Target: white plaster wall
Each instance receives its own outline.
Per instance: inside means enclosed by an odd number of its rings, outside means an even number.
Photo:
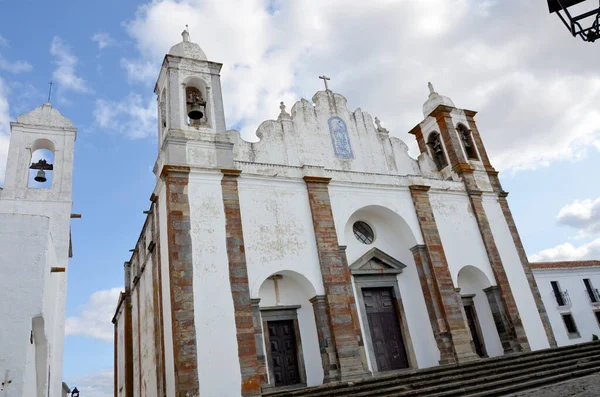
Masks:
[[[141,276],[138,286],[139,290],[140,335],[141,343],[141,357],[142,373],[141,384],[142,392],[141,396],[146,396],[148,397],[157,396],[158,389],[156,367],[156,349],[154,329],[154,318],[153,293],[152,268],[153,264],[149,261]],[[138,301],[136,302],[134,310],[137,310]]]
[[[193,268],[193,285],[200,395],[208,397],[241,396],[241,376],[239,363],[234,310],[229,277],[224,212],[221,185],[222,174],[218,172],[193,171],[189,174],[188,194],[190,205]],[[215,381],[223,378],[223,374],[227,374],[227,381]]]
[[[299,327],[306,373],[307,386],[313,386],[322,384],[324,375],[323,371],[314,312],[312,304],[309,300],[313,292],[304,287],[295,281],[293,277],[287,274],[283,274],[283,278],[278,281],[278,286],[280,297],[279,305],[299,305],[301,306],[297,311]],[[272,280],[265,280],[258,293],[261,300],[260,307],[275,306],[276,302],[274,284]],[[263,329],[263,334],[269,331]]]
[[[582,279],[590,279],[594,288],[600,288],[600,268],[589,268],[551,269],[534,269],[534,275],[557,342],[559,346],[585,342],[592,340],[592,334],[600,335],[600,328],[593,311],[600,310],[600,305],[591,303]],[[564,307],[559,307],[552,291],[550,281],[558,281],[562,291],[567,291],[571,301],[571,305]],[[571,313],[574,319],[580,334],[579,338],[570,339],[561,316],[562,313]]]
[[[140,330],[140,325],[138,313],[138,307],[137,303],[138,299],[139,289],[135,288],[131,293],[132,305],[132,350],[133,372],[133,392],[134,396],[141,396],[140,380],[141,378],[140,355],[140,338],[139,334]]]
[[[248,270],[250,293],[252,298],[258,297],[259,288],[267,277],[284,270],[294,271],[305,277],[312,285],[317,295],[325,294],[323,285],[306,185],[303,180],[289,181],[275,181],[264,178],[253,178],[242,176],[238,182],[246,258]]]
[[[50,267],[54,265],[50,258],[50,222],[48,217],[28,215],[0,214],[0,262],[2,266],[2,276],[0,280],[0,317],[3,321],[0,325],[0,373],[2,377],[7,376],[12,382],[5,390],[3,396],[10,397],[35,396],[35,394],[24,394],[25,378],[30,379],[35,371],[35,362],[28,353],[31,348],[30,337],[32,329],[32,318],[43,314],[43,300],[50,273]]]
[[[495,279],[480,232],[476,219],[473,213],[471,204],[466,194],[458,193],[444,193],[437,191],[430,191],[430,201],[453,281],[456,287],[459,271],[465,266],[473,266],[482,271],[490,281],[492,285],[496,285]]]
[[[344,236],[347,247],[347,254],[349,265],[369,250],[375,247],[403,263],[406,267],[397,279],[410,336],[411,346],[406,346],[407,350],[412,348],[415,354],[417,367],[422,368],[438,365],[439,359],[439,351],[436,344],[430,322],[413,255],[410,249],[416,245],[416,240],[405,221],[400,216],[388,209],[367,207],[357,211],[348,220],[344,229],[340,233]],[[369,245],[364,244],[356,239],[351,226],[358,221],[368,222],[375,234],[375,240]],[[364,339],[371,337],[369,324],[363,324],[363,315],[359,316]],[[367,358],[371,371],[373,367],[368,354]],[[357,304],[359,313],[363,312],[364,308]]]
[[[116,342],[117,350],[117,370],[115,375],[117,378],[117,396],[122,397],[126,396],[125,381],[125,370],[126,372],[125,363],[125,325],[124,308],[127,302],[123,302],[117,314],[118,321],[117,326],[117,338]]]
[[[260,125],[256,133],[261,141],[253,143],[242,140],[238,135],[233,137],[235,144],[235,160],[301,166],[305,164],[318,165],[337,170],[358,171],[389,174],[412,175],[420,174],[418,163],[408,155],[408,146],[398,138],[390,138],[388,134],[378,132],[371,116],[359,108],[353,111],[347,107],[346,98],[330,91],[319,91],[312,98],[314,104],[304,99],[297,102],[291,107],[290,114],[281,120],[267,120]],[[328,121],[333,115],[339,117],[345,122],[354,157],[335,157]]]
[[[167,220],[166,193],[164,184],[160,183],[158,195],[160,245],[161,265],[162,299],[162,314],[164,335],[163,333],[165,356],[165,380],[167,396],[171,397],[175,395],[174,361],[172,328],[170,286],[169,260]]]
[[[482,273],[479,273],[480,277],[473,273],[480,271],[463,268],[458,277],[458,285],[461,295],[470,295],[474,294],[473,300],[487,354],[491,357],[503,355],[504,351],[499,336],[493,317],[487,296],[483,290],[491,285],[488,279],[482,282],[482,278],[486,276]]]
[[[483,201],[484,207],[491,229],[497,247],[524,327],[531,349],[536,350],[550,347],[544,330],[540,315],[538,311],[515,245],[501,208],[495,195],[484,196]]]

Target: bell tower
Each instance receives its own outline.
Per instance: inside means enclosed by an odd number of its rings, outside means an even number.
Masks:
[[[224,160],[220,152],[224,148],[216,141],[230,142],[225,134],[217,135],[226,131],[220,76],[222,64],[210,61],[198,44],[191,42],[188,30],[183,30],[182,41],[172,47],[164,59],[155,89],[158,100],[158,120],[159,156],[155,173],[160,171],[165,164],[210,167],[231,165],[232,157],[230,152],[231,161]],[[208,152],[211,147],[214,152]]]
[[[71,120],[63,117],[50,103],[46,103],[26,114],[20,115],[15,123],[11,123],[11,135],[4,188],[2,192],[2,199],[14,199],[36,201],[53,201],[70,202],[72,194],[72,176],[76,131],[72,126]]]
[[[427,153],[434,161],[438,170],[445,179],[455,178],[467,171],[479,173],[482,178],[478,178],[479,182],[486,181],[490,182],[476,188],[483,190],[492,190],[489,183],[495,184],[497,173],[490,162],[474,119],[477,112],[470,110],[458,109],[450,98],[437,93],[432,84],[428,83],[430,94],[423,106],[424,120],[410,131],[417,140],[421,153]]]

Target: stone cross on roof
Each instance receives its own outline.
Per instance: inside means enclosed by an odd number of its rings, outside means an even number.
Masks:
[[[331,80],[330,78],[324,75],[322,76],[320,76],[318,77],[324,81],[326,91],[328,91],[329,90],[327,81]]]

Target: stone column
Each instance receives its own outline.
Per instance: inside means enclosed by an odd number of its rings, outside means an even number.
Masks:
[[[179,166],[165,166],[161,174],[165,182],[168,234],[168,247],[170,292],[175,376],[175,397],[182,397],[199,394],[199,386],[197,362],[196,333],[194,319],[193,274],[191,231],[190,210],[188,192],[189,167]]]
[[[324,378],[323,383],[328,383],[339,380],[339,370],[336,350],[332,335],[331,328],[329,321],[329,316],[327,312],[327,300],[325,295],[318,295],[310,299],[310,301],[313,305],[314,314],[317,328],[317,332],[324,374]]]
[[[473,211],[479,227],[480,232],[496,282],[508,320],[508,335],[510,336],[511,352],[529,351],[530,347],[528,341],[512,291],[498,250],[495,241],[483,204],[482,193],[478,188],[472,171],[467,170],[463,170],[461,174],[467,190]]]
[[[439,363],[443,365],[456,362],[452,344],[451,336],[446,326],[446,322],[443,319],[441,305],[441,297],[438,291],[435,287],[432,273],[430,260],[427,254],[427,250],[425,245],[418,245],[411,248],[415,261],[416,266],[425,300],[431,325],[438,348],[440,352],[440,358]]]
[[[411,185],[410,190],[425,244],[426,251],[431,264],[432,284],[435,294],[438,299],[441,318],[437,319],[445,324],[439,329],[447,329],[450,337],[454,357],[457,362],[473,361],[480,359],[473,351],[470,332],[462,311],[462,304],[460,296],[456,293],[441,240],[428,195],[429,186]]]
[[[259,396],[261,392],[261,385],[255,338],[255,327],[253,319],[249,288],[242,227],[242,222],[239,201],[238,184],[237,179],[242,171],[233,169],[222,169],[223,177],[221,182],[226,225],[226,242],[229,267],[229,273],[235,316],[236,333],[238,346],[238,354],[242,379],[242,396]]]
[[[251,299],[252,312],[252,316],[254,328],[254,336],[257,355],[258,366],[261,384],[262,385],[268,385],[267,373],[266,360],[264,351],[264,347],[263,343],[264,339],[262,328],[262,323],[259,304],[260,298]]]
[[[358,312],[356,304],[356,300],[352,283],[352,275],[351,275],[347,258],[346,251],[347,246],[339,245],[340,253],[344,267],[346,271],[347,283],[347,288],[352,319],[358,342],[359,346],[360,355],[364,370],[368,372],[368,366],[364,344],[364,340],[362,334]]]
[[[510,353],[515,351],[512,342],[511,344],[512,339],[510,333],[510,324],[507,317],[502,300],[502,297],[499,288],[496,286],[492,286],[483,290],[486,294],[498,334],[505,353]]]
[[[526,254],[506,198],[508,194],[503,191],[498,193],[498,201],[503,213],[511,234],[530,288],[532,293],[545,330],[549,343],[552,348],[558,346],[544,305]]]
[[[363,378],[366,374],[362,365],[358,341],[352,318],[351,305],[348,291],[346,271],[341,255],[333,217],[328,189],[329,178],[305,176],[315,235],[322,277],[325,290],[327,306],[327,312],[338,359],[341,381]]]

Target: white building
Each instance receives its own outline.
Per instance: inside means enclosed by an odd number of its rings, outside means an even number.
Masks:
[[[409,132],[416,137],[421,153],[418,159],[410,158],[405,142],[394,137],[365,111],[348,109],[345,97],[328,89],[316,93],[310,102],[302,98],[287,111],[282,102],[278,119],[265,121],[257,128],[258,143],[245,142],[236,131],[226,131],[220,80],[221,64],[210,61],[184,31],[183,40],[166,54],[155,88],[158,99],[158,155],[154,170],[157,178],[148,215],[131,259],[125,263],[125,287],[113,319],[115,326],[116,396],[257,396],[267,390],[363,378],[382,371],[427,367],[555,346],[555,339],[496,171],[490,163],[474,118],[476,112],[456,108],[450,99],[437,94],[430,84],[430,96],[423,106],[424,120]]]
[[[600,285],[600,261],[566,261],[564,262],[540,262],[531,264],[532,269],[558,345],[566,345],[592,341],[593,335],[600,336],[600,296],[598,292]]]
[[[72,203],[72,177],[74,146],[76,132],[70,120],[63,117],[47,102],[42,106],[17,118],[17,122],[11,123],[11,134],[4,188],[0,190],[0,327],[0,395],[8,397],[60,397],[62,393],[62,370],[66,290],[68,259],[71,253],[70,222]]]

